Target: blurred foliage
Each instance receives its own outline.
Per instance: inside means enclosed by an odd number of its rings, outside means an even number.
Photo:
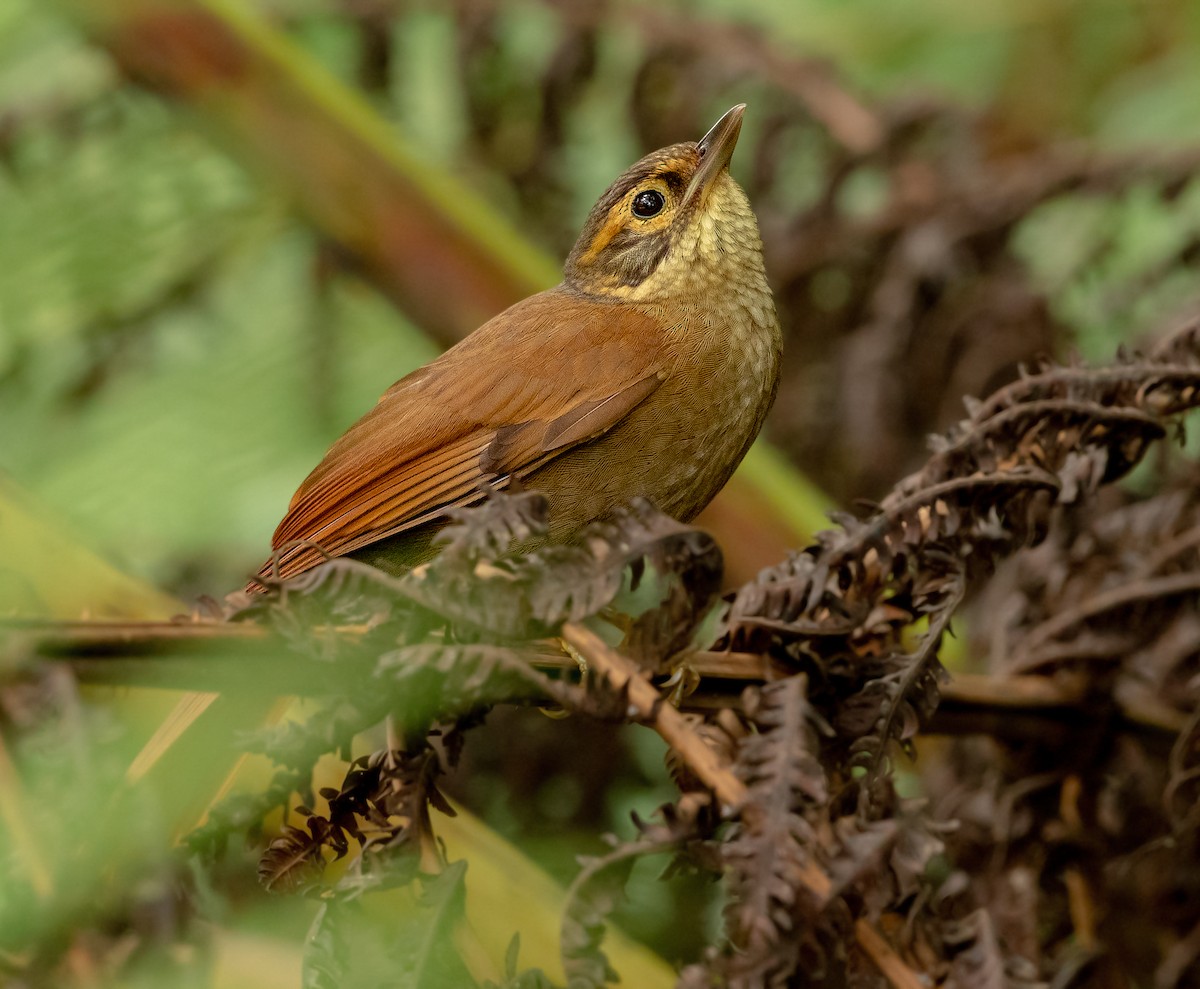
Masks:
[[[305,52],[366,96],[428,164],[482,195],[538,246],[561,257],[600,188],[652,143],[698,136],[690,116],[708,120],[735,99],[752,103],[742,146],[733,170],[755,193],[777,280],[823,230],[803,223],[826,193],[838,142],[779,86],[825,73],[890,125],[931,106],[940,124],[905,163],[950,162],[935,178],[979,176],[989,192],[996,162],[1051,162],[1041,152],[1128,156],[1130,180],[1055,189],[986,240],[1007,239],[1031,299],[1031,340],[1004,350],[1008,324],[972,323],[985,358],[956,377],[976,338],[950,335],[946,372],[930,358],[924,378],[885,358],[874,377],[863,357],[890,358],[889,338],[842,343],[865,322],[845,315],[877,286],[893,238],[885,232],[877,254],[857,241],[799,281],[784,313],[829,313],[826,322],[794,319],[790,351],[803,357],[771,431],[838,500],[877,495],[921,452],[924,435],[957,414],[959,394],[1011,372],[1011,361],[1044,349],[1099,358],[1195,304],[1200,187],[1185,169],[1157,168],[1160,158],[1200,146],[1200,7],[1180,0],[1131,5],[1118,0],[1030,2],[712,0],[691,4],[418,3],[356,0],[262,0],[255,6]],[[437,347],[303,223],[269,176],[246,169],[189,109],[138,89],[55,8],[29,0],[3,0],[0,20],[0,466],[112,563],[185,597],[229,589],[259,563],[292,489],[330,442],[395,379],[432,356]],[[493,717],[464,763],[464,795],[500,830],[530,847],[562,877],[572,875],[580,822],[626,830],[630,807],[651,808],[666,788],[656,737],[626,731],[621,761],[574,723],[566,731],[531,711]],[[664,906],[662,888],[640,882],[629,924],[669,957],[684,958],[700,940],[678,917],[715,916],[711,890],[695,888],[693,904]],[[862,155],[839,183],[834,211],[843,230],[878,220],[896,180],[895,160]],[[835,395],[882,418],[904,436],[837,461],[818,448],[845,435]],[[683,60],[665,26],[728,44],[728,62],[709,54],[692,73],[712,76],[709,89],[687,88]],[[156,843],[146,823],[114,838],[114,869]],[[35,738],[28,768],[52,791],[54,745]],[[918,345],[938,329],[918,304],[896,323]],[[168,951],[147,961],[143,984],[162,984],[173,962]],[[29,827],[71,843],[70,823],[30,816]],[[90,710],[76,727],[86,737],[121,734],[117,723],[93,724]],[[0,582],[0,611],[27,608],[27,598]],[[964,252],[949,267],[966,284],[981,253]],[[147,904],[169,901],[154,875],[144,892]],[[290,915],[282,934],[293,941],[309,918]],[[775,485],[776,499],[800,501],[786,476]],[[753,28],[769,39],[737,55]],[[76,794],[80,807],[103,801],[91,791]],[[899,177],[929,182],[928,173],[911,167]],[[775,113],[795,125],[769,131]],[[513,799],[520,780],[531,799]]]
[[[320,244],[289,220],[287,203],[199,132],[187,113],[123,84],[110,62],[46,5],[10,0],[0,14],[0,111],[5,169],[0,175],[0,381],[0,464],[73,523],[119,565],[186,594],[232,586],[257,560],[290,492],[329,441],[392,381],[433,353],[408,323],[365,287],[324,261]],[[346,82],[359,83],[423,156],[482,191],[530,236],[561,256],[597,191],[645,146],[624,120],[654,33],[635,17],[609,20],[592,51],[564,49],[565,11],[537,2],[506,4],[487,25],[486,45],[464,34],[474,5],[354,4],[292,0],[263,6],[305,49]],[[778,44],[831,59],[863,92],[960,99],[986,111],[991,139],[1005,147],[1084,137],[1096,147],[1163,151],[1200,137],[1192,108],[1200,80],[1196,59],[1197,15],[1190,4],[982,5],[906,4],[902,12],[877,3],[812,3],[737,5],[736,18],[767,29]],[[1195,298],[1188,273],[1176,263],[1200,227],[1200,197],[1193,190],[1166,203],[1151,185],[1114,193],[1064,194],[1035,212],[1016,232],[1015,244],[1060,322],[1090,357]],[[785,185],[775,184],[788,215],[820,194],[822,148],[798,133]],[[776,98],[744,70],[739,91],[763,108],[748,117],[745,145],[752,148]],[[847,209],[870,215],[879,183],[865,170],[844,189]],[[587,73],[568,105],[554,108],[540,87],[570,71]],[[835,493],[869,494],[828,474],[810,449],[805,462]],[[846,291],[835,268],[810,283],[819,300]],[[767,228],[776,205],[771,194],[758,203]],[[729,7],[714,2],[708,16],[735,16]],[[734,164],[743,177],[752,164],[748,154]],[[917,437],[943,421],[915,423]]]
[[[55,624],[10,630],[0,654],[15,673],[0,691],[20,776],[0,747],[0,812],[7,834],[0,948],[22,975],[58,974],[75,959],[126,975],[152,963],[157,976],[201,980],[213,939],[257,929],[247,856],[260,849],[258,877],[271,892],[307,893],[313,919],[303,943],[306,986],[562,986],[545,944],[546,916],[561,910],[561,966],[571,989],[600,989],[615,969],[637,986],[667,985],[675,973],[603,934],[635,860],[674,853],[660,884],[635,875],[634,898],[660,914],[636,929],[680,965],[682,987],[917,986],[919,972],[952,989],[986,973],[1054,984],[1084,964],[1114,980],[1153,971],[1166,985],[1191,984],[1200,826],[1195,811],[1198,514],[1194,480],[1180,475],[1159,499],[1095,512],[1097,489],[1127,472],[1200,398],[1200,320],[1139,358],[1093,369],[1045,365],[985,399],[870,514],[838,517],[838,526],[722,600],[715,631],[708,619],[720,579],[721,551],[711,536],[639,504],[591,527],[578,545],[518,549],[547,528],[547,500],[536,492],[500,495],[457,515],[428,564],[396,576],[344,557],[227,602],[238,622]],[[120,782],[124,739],[107,708],[82,702],[75,682],[114,682],[105,655],[152,675],[202,675],[227,704],[299,689],[310,698],[296,716],[239,741],[225,724],[189,768]],[[671,747],[665,761],[677,790],[604,854],[584,855],[561,907],[539,876],[531,898],[526,865],[489,835],[444,820],[449,772],[472,784],[499,776],[505,809],[530,812],[560,838],[591,821],[590,847],[606,810],[634,811],[662,788],[619,765],[614,736],[592,722],[650,725]],[[965,841],[895,774],[895,759],[937,722],[943,675],[938,644],[971,585],[1002,593],[987,612],[1002,674],[949,698],[971,706],[957,731],[995,747],[990,761],[972,744],[932,763],[935,795],[971,824]],[[185,876],[166,836],[196,796],[212,792],[201,774],[241,746],[275,764],[269,776],[229,789],[185,839],[193,875]],[[541,699],[577,716],[543,735],[518,720],[490,718],[493,706]],[[690,719],[663,696],[683,660],[700,681]],[[275,915],[296,942],[304,908],[295,896]],[[49,787],[66,790],[90,811],[82,828]],[[724,934],[714,936],[708,910],[724,879]],[[516,941],[495,943],[513,929],[535,933],[532,967]],[[448,861],[440,838],[459,836],[466,860]],[[587,625],[605,615],[616,649]],[[1114,743],[1077,746],[1080,734]]]

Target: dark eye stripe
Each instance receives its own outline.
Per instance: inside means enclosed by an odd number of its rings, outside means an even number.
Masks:
[[[687,184],[680,174],[674,171],[668,171],[660,172],[657,177],[664,182],[669,190],[677,196],[685,190]]]

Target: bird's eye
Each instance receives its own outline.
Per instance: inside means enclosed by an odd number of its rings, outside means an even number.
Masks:
[[[642,219],[648,219],[658,214],[664,208],[665,200],[662,194],[656,190],[651,189],[639,192],[634,198],[632,204],[632,211],[635,216]]]

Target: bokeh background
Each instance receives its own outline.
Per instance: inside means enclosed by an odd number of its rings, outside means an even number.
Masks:
[[[270,126],[295,136],[286,163],[255,146],[245,105],[274,98],[263,76],[222,77],[220,38],[198,38],[207,56],[186,60],[196,24],[150,23],[172,4],[4,0],[0,27],[0,468],[116,565],[183,596],[227,591],[260,562],[292,490],[329,444],[387,385],[470,327],[460,311],[439,322],[428,299],[410,305],[365,243],[345,244],[311,206],[332,149],[364,125],[400,148],[400,171],[435,184],[460,228],[509,263],[512,284],[481,297],[477,310],[553,278],[590,204],[621,169],[651,147],[698,136],[733,101],[751,104],[733,171],[754,197],[787,336],[787,378],[768,435],[836,504],[881,495],[920,455],[924,436],[959,414],[962,396],[994,386],[1020,361],[1073,348],[1098,358],[1192,302],[1200,189],[1190,178],[1200,126],[1200,9],[1188,2],[911,3],[751,2],[705,4],[288,2],[211,7],[236,25],[242,12],[265,18],[272,36],[241,38],[278,56],[274,71],[301,77],[318,108],[277,100]],[[475,285],[437,285],[447,307]],[[436,229],[410,248],[436,253]]]
[[[655,146],[698,137],[733,102],[750,104],[733,171],[755,202],[786,337],[785,383],[762,450],[709,517],[740,577],[798,545],[815,506],[877,498],[922,458],[926,436],[959,416],[964,395],[984,393],[1042,354],[1104,359],[1195,308],[1200,228],[1200,5],[1182,0],[908,0],[713,0],[703,3],[266,0],[242,3],[99,0],[0,0],[0,473],[25,508],[120,569],[184,600],[234,589],[262,560],[291,492],[336,436],[389,385],[508,302],[551,282],[591,203],[626,165]],[[528,711],[495,715],[456,792],[562,878],[603,827],[622,828],[631,807],[650,810],[666,793],[657,740],[644,733],[561,726]],[[668,958],[685,956],[718,921],[701,885],[666,903],[649,883],[627,922]],[[24,581],[0,581],[0,613],[37,614],[40,598]]]

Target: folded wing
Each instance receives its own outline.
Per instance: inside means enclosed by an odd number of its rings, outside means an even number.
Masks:
[[[259,575],[293,576],[333,556],[340,556],[429,523],[451,508],[480,501],[488,483],[501,485],[531,472],[565,451],[601,437],[649,397],[663,380],[661,329],[653,319],[624,307],[596,301],[561,287],[529,298],[504,312],[435,361],[400,380],[386,392],[374,409],[352,426],[299,488],[273,538],[274,555]]]

